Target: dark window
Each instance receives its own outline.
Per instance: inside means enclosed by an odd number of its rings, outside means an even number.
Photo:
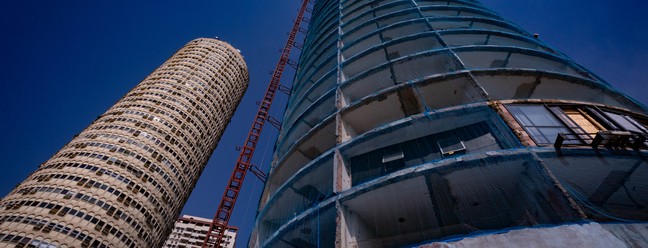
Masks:
[[[572,105],[549,106],[541,105],[508,105],[507,108],[517,121],[538,145],[549,145],[554,143],[558,134],[562,134],[565,139],[562,144],[591,144],[597,135],[602,131],[612,130],[621,131],[627,131],[632,133],[632,142],[648,135],[648,130],[636,119],[630,116],[599,109],[595,107]]]
[[[478,123],[439,133],[429,135],[381,148],[375,150],[370,152],[355,156],[349,159],[352,177],[352,183],[354,186],[360,183],[406,168],[441,159],[446,157],[473,152],[481,152],[502,149],[501,145],[492,134],[491,127],[485,122]]]
[[[596,118],[595,119],[596,115],[591,113],[593,110],[587,108],[577,107],[551,107],[552,112],[558,116],[562,120],[573,130],[578,133],[580,137],[587,141],[594,138],[596,134],[600,131],[604,131],[608,129],[601,123],[606,123]]]
[[[510,105],[506,107],[525,130],[538,145],[549,145],[554,143],[559,133],[571,134],[572,132],[543,105]]]
[[[631,117],[606,111],[603,111],[606,115],[622,128],[628,131],[639,133],[648,134],[648,130],[642,125]]]

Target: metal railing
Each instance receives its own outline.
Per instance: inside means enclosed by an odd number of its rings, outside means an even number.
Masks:
[[[565,141],[576,141],[583,142],[590,145],[592,148],[596,149],[602,145],[608,148],[619,148],[623,149],[627,148],[638,149],[644,146],[648,146],[646,143],[648,136],[645,134],[628,131],[610,130],[605,130],[594,133],[576,133],[572,134],[562,133],[558,133],[554,145],[555,149],[559,149],[564,145],[571,145],[569,144],[565,144]],[[580,146],[583,144],[574,144]]]

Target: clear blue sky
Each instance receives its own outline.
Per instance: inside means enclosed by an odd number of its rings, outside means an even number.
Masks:
[[[0,1],[0,128],[3,132],[0,142],[0,154],[3,171],[0,175],[0,193],[2,197],[97,117],[183,45],[194,38],[218,36],[241,50],[247,61],[251,77],[250,87],[182,213],[212,218],[237,155],[234,147],[243,143],[256,108],[255,101],[261,98],[284,43],[300,3],[296,0],[255,1],[249,0],[139,1],[53,1]],[[554,0],[532,1],[483,0],[486,5],[531,32],[540,34],[540,38],[607,80],[615,87],[644,103],[648,103],[648,91],[644,74],[648,63],[648,2],[621,0],[616,1]],[[230,224],[240,227],[239,246],[244,247],[254,220],[261,183],[250,173]],[[266,138],[257,150],[255,162],[267,169],[272,153],[273,141]],[[276,134],[276,130],[267,125],[264,135]],[[286,75],[283,82],[290,83],[292,76]],[[278,99],[277,106],[286,102],[284,97]]]

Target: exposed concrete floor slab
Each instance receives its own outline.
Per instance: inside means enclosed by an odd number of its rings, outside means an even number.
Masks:
[[[478,247],[567,247],[573,248],[578,247],[599,248],[621,247],[648,247],[648,224],[610,224],[589,223],[585,224],[576,224],[553,227],[541,228],[530,228],[515,230],[504,233],[472,237],[453,242],[435,242],[418,246],[418,248],[443,248]]]

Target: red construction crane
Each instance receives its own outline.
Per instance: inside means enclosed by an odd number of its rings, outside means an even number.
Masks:
[[[230,218],[247,172],[249,170],[263,180],[267,176],[261,170],[253,168],[251,161],[265,122],[270,118],[269,111],[276,92],[280,87],[280,80],[286,65],[289,61],[289,56],[292,48],[295,44],[295,39],[308,4],[309,0],[304,0],[299,10],[298,14],[283,50],[279,61],[273,74],[263,99],[259,104],[259,108],[243,147],[240,149],[240,153],[234,169],[221,200],[217,211],[212,221],[208,232],[203,243],[202,247],[217,247],[221,243],[228,225]]]

